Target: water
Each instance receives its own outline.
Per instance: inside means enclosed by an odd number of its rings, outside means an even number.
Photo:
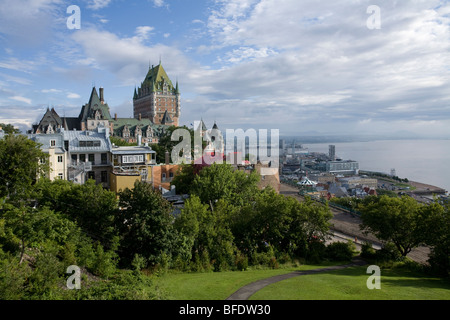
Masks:
[[[330,144],[336,145],[336,156],[345,160],[354,160],[358,161],[360,170],[376,171],[390,174],[391,169],[395,168],[396,174],[399,177],[443,188],[450,192],[450,140],[381,140],[377,141],[336,143],[304,144],[304,146],[311,152],[320,152],[328,154],[328,149]]]

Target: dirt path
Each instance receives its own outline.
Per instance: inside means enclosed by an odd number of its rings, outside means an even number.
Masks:
[[[271,284],[291,278],[299,276],[320,273],[329,271],[338,270],[350,267],[357,266],[365,265],[367,263],[360,259],[356,259],[351,263],[347,264],[316,269],[303,271],[296,271],[286,274],[275,276],[257,281],[245,286],[238,290],[225,300],[247,300],[255,293],[265,287]]]
[[[331,220],[332,225],[331,230],[345,234],[350,238],[356,237],[359,243],[366,241],[370,242],[377,246],[381,246],[381,242],[375,236],[370,234],[368,235],[363,234],[360,228],[361,220],[359,217],[347,212],[333,208],[331,210],[333,217]],[[419,247],[412,250],[408,255],[412,260],[424,264],[426,264],[430,250],[426,247]],[[298,194],[298,190],[296,188],[282,183],[280,189],[280,193],[289,196],[296,198],[300,201],[304,201],[304,198]]]

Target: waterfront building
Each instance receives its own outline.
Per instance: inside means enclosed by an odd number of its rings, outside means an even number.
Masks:
[[[336,160],[335,145],[329,145],[329,158],[331,161],[335,161]]]
[[[325,171],[330,173],[351,174],[357,174],[359,171],[359,163],[356,161],[350,160],[346,160],[344,161],[327,161],[325,165]]]

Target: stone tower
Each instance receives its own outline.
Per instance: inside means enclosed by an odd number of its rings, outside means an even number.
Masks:
[[[177,81],[175,87],[160,63],[158,66],[151,66],[144,80],[139,88],[135,89],[133,100],[134,119],[148,118],[155,124],[173,125],[178,126],[181,109],[180,100],[180,95]]]

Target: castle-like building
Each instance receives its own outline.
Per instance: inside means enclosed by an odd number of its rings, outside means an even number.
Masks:
[[[92,131],[100,127],[108,129],[111,136],[119,138],[127,142],[153,143],[158,143],[159,139],[169,126],[178,126],[180,113],[180,95],[177,82],[175,88],[161,64],[150,69],[140,88],[135,90],[133,99],[134,113],[134,118],[118,118],[116,113],[113,118],[110,113],[110,109],[104,98],[104,89],[99,87],[99,93],[94,86],[88,103],[82,106],[79,117],[60,117],[54,108],[48,109],[38,124],[34,125],[29,133],[38,134],[43,133],[52,134],[63,129],[67,131]]]
[[[144,80],[139,88],[135,89],[133,100],[134,118],[148,118],[155,124],[170,124],[178,126],[181,109],[180,100],[180,94],[177,81],[175,86],[174,86],[160,63],[157,67],[152,66],[148,72]]]

